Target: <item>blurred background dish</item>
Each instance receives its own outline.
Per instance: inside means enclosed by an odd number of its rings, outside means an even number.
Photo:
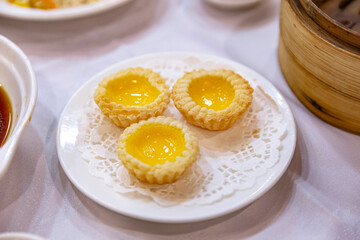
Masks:
[[[10,232],[6,233],[1,233],[0,236],[0,240],[45,240],[45,239],[36,235],[31,234],[27,233],[17,232]]]
[[[29,122],[34,109],[37,97],[37,85],[34,73],[28,59],[21,49],[8,39],[1,35],[0,36],[0,70],[1,74],[0,79],[0,84],[8,97],[11,104],[11,114],[12,116],[10,128],[5,142],[0,148],[0,177],[5,173],[16,150],[20,138],[25,128]]]
[[[99,0],[6,0],[7,2],[20,7],[38,9],[46,10],[55,9],[67,8],[79,6],[94,3],[95,3]]]
[[[23,7],[18,6],[14,4],[10,3],[6,0],[0,0],[0,15],[11,18],[25,20],[43,21],[56,20],[61,20],[77,18],[91,15],[103,12],[107,10],[111,10],[132,0],[98,0],[95,2],[91,1],[92,3],[74,7],[70,7],[55,9],[50,9],[46,10],[33,8]]]
[[[248,8],[254,6],[262,0],[204,0],[214,6],[221,8],[228,9],[235,9]]]

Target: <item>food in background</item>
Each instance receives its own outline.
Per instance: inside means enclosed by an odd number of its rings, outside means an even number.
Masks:
[[[29,8],[33,8],[45,10],[61,8],[66,8],[78,6],[91,3],[97,2],[97,0],[6,0],[10,3],[17,6]]]

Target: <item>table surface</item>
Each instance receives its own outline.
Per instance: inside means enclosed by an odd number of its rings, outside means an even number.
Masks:
[[[282,239],[360,239],[360,137],[335,128],[317,118],[300,103],[288,87],[281,73],[277,57],[280,0],[268,0],[252,9],[231,11],[216,9],[199,0],[188,1],[182,0],[135,0],[128,4],[99,15],[71,21],[37,23],[0,18],[0,32],[20,46],[29,57],[37,77],[39,90],[38,100],[31,123],[26,129],[9,170],[0,183],[0,232],[17,231],[34,233],[50,239]],[[68,100],[77,89],[92,76],[112,64],[132,57],[150,53],[169,51],[197,52],[221,56],[247,65],[271,81],[285,97],[291,107],[297,123],[298,136],[295,154],[288,169],[278,183],[263,196],[246,208],[222,217],[203,222],[187,224],[161,224],[142,221],[119,215],[93,202],[76,189],[67,178],[59,163],[56,151],[56,129],[60,114]]]

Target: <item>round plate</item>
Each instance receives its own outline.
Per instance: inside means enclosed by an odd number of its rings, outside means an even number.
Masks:
[[[104,11],[112,9],[115,7],[122,5],[130,1],[131,0],[99,0],[99,2],[75,7],[69,8],[50,10],[45,10],[26,8],[15,6],[11,4],[6,2],[6,0],[0,0],[0,15],[7,17],[24,20],[48,21],[49,20],[59,20],[72,19],[91,15],[103,12]]]
[[[65,108],[59,120],[57,135],[57,149],[60,162],[64,171],[72,183],[84,194],[99,204],[116,212],[132,217],[144,220],[168,223],[178,223],[191,222],[205,220],[224,215],[246,206],[258,198],[271,188],[279,179],[283,174],[287,168],[292,158],[294,152],[296,140],[296,130],[293,116],[289,107],[285,100],[277,90],[271,83],[254,71],[242,65],[223,58],[205,55],[189,53],[162,53],[158,54],[147,55],[118,63],[108,68],[95,76],[82,86],[73,96]],[[286,137],[282,141],[282,146],[279,162],[273,167],[268,169],[267,173],[257,178],[255,185],[245,190],[237,191],[232,195],[210,205],[185,206],[179,205],[168,207],[163,207],[150,200],[146,201],[144,199],[118,193],[106,185],[103,179],[95,177],[88,172],[88,163],[82,159],[81,154],[77,149],[75,145],[77,136],[79,132],[76,116],[87,104],[99,82],[106,76],[119,70],[125,68],[138,66],[140,62],[149,61],[181,61],[186,58],[195,57],[204,61],[208,60],[223,63],[229,65],[247,79],[256,79],[257,84],[268,94],[272,97],[277,104],[285,122],[288,126]]]
[[[253,6],[263,0],[205,0],[209,3],[217,7],[227,9],[238,9],[245,8]]]

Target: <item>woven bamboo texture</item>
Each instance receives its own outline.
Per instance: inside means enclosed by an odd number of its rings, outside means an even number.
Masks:
[[[360,49],[353,44],[346,35],[342,35],[341,38],[335,36],[326,29],[322,28],[313,18],[314,15],[308,14],[308,9],[303,7],[299,0],[282,0],[281,8],[280,21],[279,60],[282,71],[286,80],[293,91],[302,103],[315,114],[325,121],[338,127],[354,133],[360,134]],[[360,40],[355,36],[354,41]]]

